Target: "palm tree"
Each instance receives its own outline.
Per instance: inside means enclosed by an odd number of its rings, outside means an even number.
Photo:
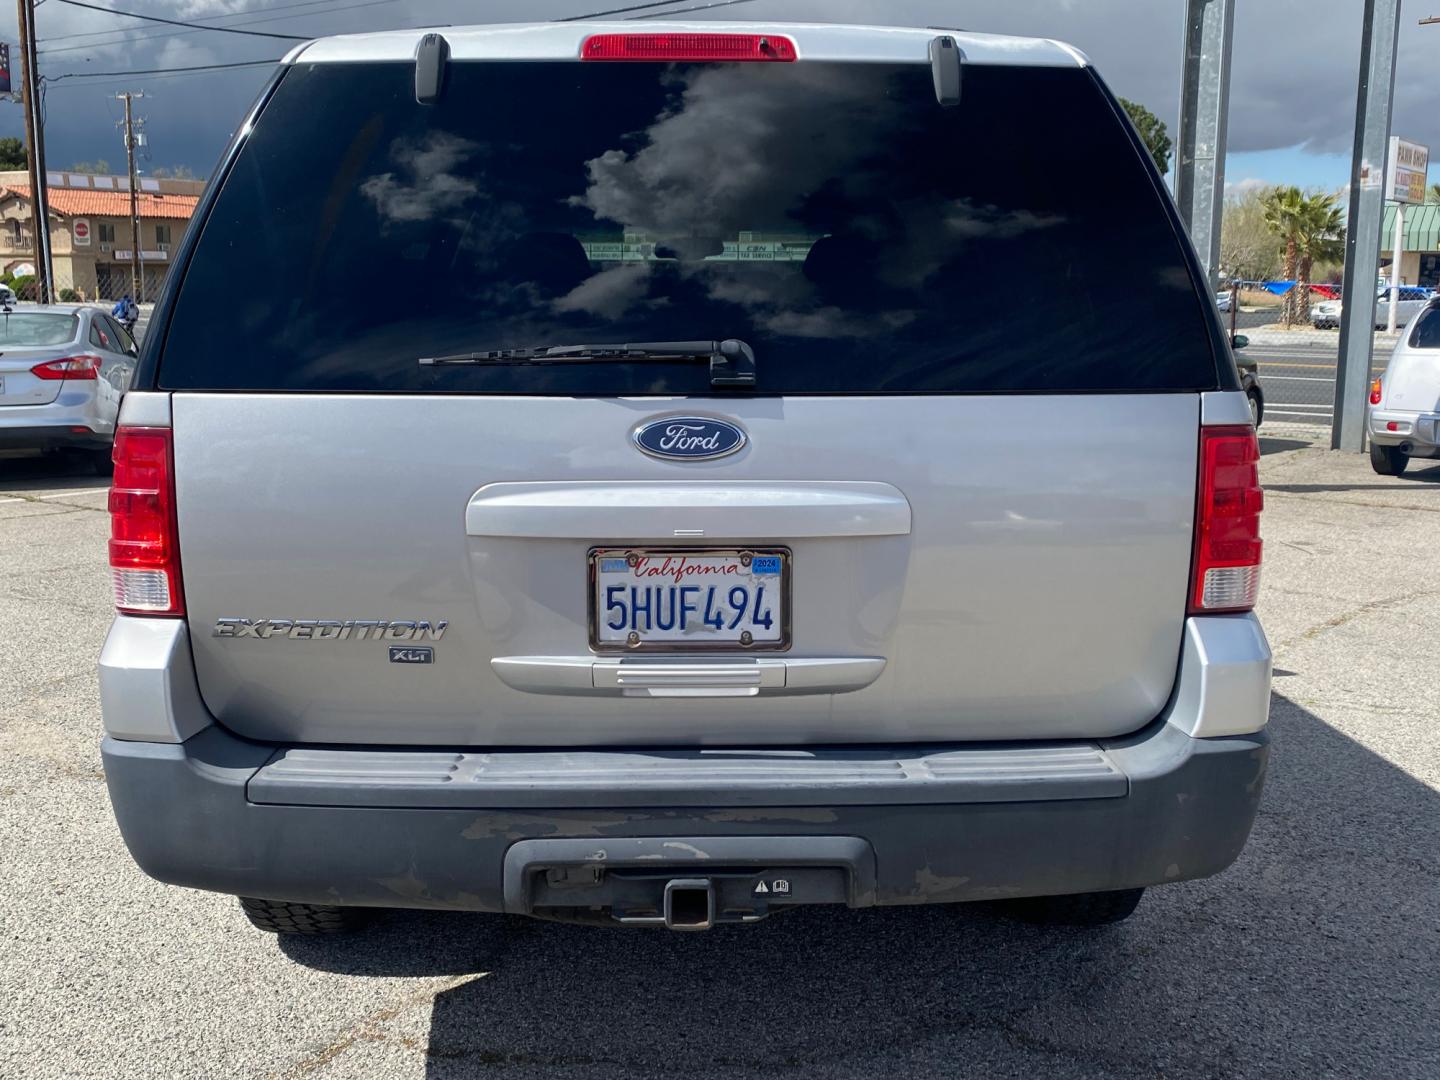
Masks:
[[[1426,194],[1426,203],[1440,203],[1440,183],[1430,184]]]
[[[1302,197],[1294,222],[1293,236],[1298,256],[1295,295],[1295,318],[1301,322],[1308,322],[1310,317],[1310,302],[1309,287],[1311,270],[1315,262],[1332,262],[1343,259],[1345,229],[1341,210],[1336,195],[1317,194]]]
[[[1306,198],[1299,188],[1294,186],[1274,188],[1263,197],[1262,202],[1265,223],[1269,230],[1283,242],[1283,273],[1286,280],[1296,281],[1299,255],[1297,231],[1297,222]],[[1283,319],[1286,328],[1294,324],[1297,307],[1297,290],[1293,288],[1284,296]]]

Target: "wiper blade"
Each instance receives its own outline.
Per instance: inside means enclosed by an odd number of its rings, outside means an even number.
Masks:
[[[727,339],[722,341],[684,341],[611,344],[583,344],[494,350],[421,358],[417,362],[423,366],[532,366],[587,363],[629,363],[695,361],[707,361],[710,366],[710,382],[713,387],[749,388],[755,385],[755,356],[749,345],[737,339]]]

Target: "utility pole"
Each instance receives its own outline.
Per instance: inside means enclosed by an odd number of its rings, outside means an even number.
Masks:
[[[35,43],[34,0],[17,0],[18,33],[23,65],[23,99],[28,168],[32,194],[31,203],[32,224],[38,300],[42,303],[53,302],[53,270],[48,223],[48,197],[42,121],[39,111],[39,86]]]
[[[123,123],[127,155],[130,213],[132,233],[131,257],[132,275],[132,296],[137,304],[143,301],[143,265],[138,202],[138,181],[135,160],[136,135],[132,107],[133,98],[143,98],[143,92],[127,92],[116,94],[116,99],[124,101],[124,118]]]
[[[1205,270],[1212,292],[1217,284],[1222,220],[1232,44],[1235,0],[1187,0],[1179,137],[1177,149],[1175,194],[1177,206]]]
[[[1384,181],[1394,90],[1401,0],[1364,0],[1359,81],[1345,248],[1345,256],[1331,448],[1364,452],[1366,397],[1370,385],[1376,309],[1379,253],[1384,204]]]

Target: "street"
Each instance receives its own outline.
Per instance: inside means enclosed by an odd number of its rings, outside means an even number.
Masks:
[[[1266,400],[1265,417],[1274,422],[1328,427],[1332,418],[1339,344],[1339,331],[1317,331],[1301,325],[1288,330],[1275,328],[1279,315],[1275,310],[1239,312],[1236,331],[1250,338],[1250,343],[1238,356],[1258,363],[1258,375]],[[1377,332],[1372,359],[1372,376],[1383,371],[1397,340],[1395,336]],[[1222,312],[1222,320],[1229,329],[1229,314]]]
[[[1267,559],[1260,611],[1276,653],[1271,773],[1256,831],[1238,865],[1215,879],[1152,889],[1131,921],[1104,931],[1038,929],[1005,921],[979,907],[797,911],[752,927],[695,934],[596,929],[495,917],[392,912],[354,939],[279,941],[250,929],[232,898],[158,886],[131,864],[112,820],[100,766],[95,660],[109,620],[104,482],[37,460],[0,460],[0,640],[3,644],[0,797],[0,1075],[7,1077],[465,1077],[503,1067],[509,1075],[645,1076],[676,1075],[1186,1077],[1351,1076],[1434,1077],[1440,1056],[1440,727],[1440,571],[1434,558],[1440,466],[1416,462],[1404,478],[1377,478],[1363,457],[1264,437]]]

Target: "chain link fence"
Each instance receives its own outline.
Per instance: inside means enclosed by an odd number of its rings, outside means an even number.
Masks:
[[[1337,284],[1312,285],[1305,296],[1299,286],[1275,282],[1243,282],[1217,296],[1224,320],[1247,344],[1235,354],[1241,366],[1252,366],[1264,398],[1264,423],[1266,431],[1288,427],[1328,431],[1332,425],[1339,348],[1340,290]],[[1372,356],[1372,377],[1382,372],[1409,319],[1425,304],[1426,291],[1417,289],[1404,289],[1397,304],[1397,331],[1388,331],[1389,301],[1378,301]]]

